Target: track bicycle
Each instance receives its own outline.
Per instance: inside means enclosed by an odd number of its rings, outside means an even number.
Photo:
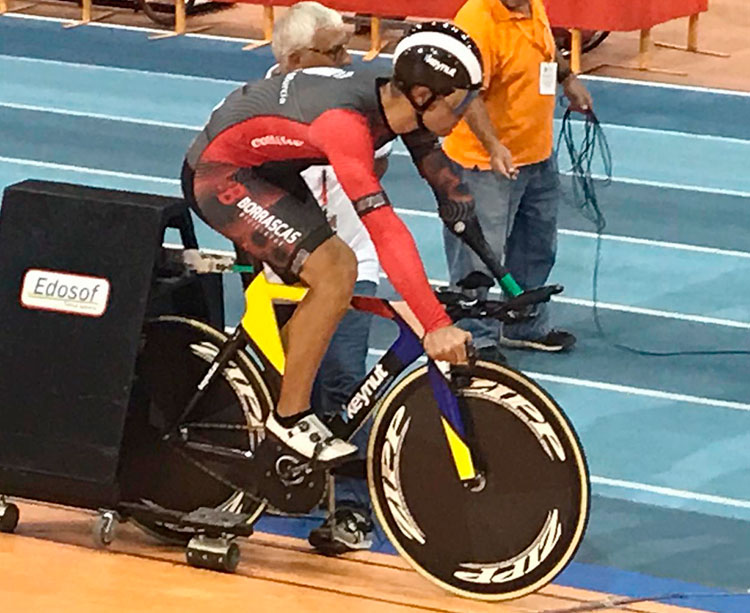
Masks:
[[[379,298],[354,296],[351,306],[392,320],[398,328],[398,337],[367,375],[330,427],[336,435],[349,441],[367,420],[374,417],[367,452],[367,474],[374,512],[393,546],[422,575],[453,593],[485,600],[512,599],[534,591],[551,581],[570,561],[583,537],[589,511],[589,481],[585,457],[573,427],[553,398],[527,376],[505,365],[472,360],[468,366],[451,366],[430,360],[409,370],[423,355],[418,322],[404,304]],[[324,499],[327,471],[290,450],[264,431],[263,424],[277,397],[286,361],[273,307],[274,301],[299,302],[307,291],[303,287],[272,284],[260,273],[245,290],[246,310],[238,327],[230,336],[199,321],[177,316],[159,316],[144,327],[124,447],[128,450],[121,467],[124,498],[185,512],[204,507],[237,514],[250,527],[268,507],[284,513],[308,513]],[[466,317],[493,317],[508,323],[525,318],[534,304],[546,301],[562,287],[549,286],[529,291],[507,301],[479,300],[465,293],[492,280],[475,272],[460,292],[444,290],[436,293],[454,321]],[[185,543],[196,534],[188,525],[135,515],[136,522],[160,538]]]

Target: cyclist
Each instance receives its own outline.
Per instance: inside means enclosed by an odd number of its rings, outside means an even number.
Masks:
[[[286,282],[301,282],[310,289],[284,330],[286,339],[286,364],[278,405],[267,421],[265,429],[301,455],[327,464],[342,461],[356,453],[356,447],[337,438],[308,408],[313,379],[336,326],[348,307],[357,273],[356,260],[350,248],[336,236],[299,173],[312,164],[330,164],[374,242],[382,268],[424,329],[423,344],[429,357],[454,363],[465,362],[470,334],[455,327],[431,290],[412,236],[394,212],[374,172],[374,150],[400,135],[421,173],[435,191],[443,218],[451,221],[456,231],[478,230],[471,197],[452,170],[436,139],[451,132],[475,97],[482,83],[481,55],[467,34],[449,23],[433,22],[415,26],[396,47],[393,75],[383,76],[347,68],[324,67],[310,68],[247,84],[234,91],[215,109],[206,126],[189,147],[182,173],[183,191],[192,208],[208,224],[273,269]]]

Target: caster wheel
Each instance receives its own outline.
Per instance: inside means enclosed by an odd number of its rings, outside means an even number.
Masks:
[[[114,512],[102,512],[97,518],[94,525],[92,533],[93,539],[95,543],[98,547],[108,547],[114,540],[116,532],[117,516]]]
[[[186,559],[190,566],[229,573],[233,573],[239,564],[240,552],[238,545],[234,541],[224,538],[210,538],[200,535],[191,539],[186,549]]]
[[[12,533],[17,526],[19,518],[19,509],[14,503],[2,503],[0,506],[0,532],[7,533]]]

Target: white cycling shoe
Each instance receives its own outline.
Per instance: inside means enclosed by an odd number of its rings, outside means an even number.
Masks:
[[[298,454],[321,463],[332,463],[347,459],[357,453],[358,448],[354,445],[335,437],[325,424],[314,413],[301,419],[291,428],[286,428],[276,420],[275,414],[271,411],[265,423],[266,430],[275,436]]]

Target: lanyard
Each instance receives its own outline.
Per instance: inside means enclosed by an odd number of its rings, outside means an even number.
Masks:
[[[525,21],[530,19],[533,33],[529,33],[528,29],[521,26],[520,19],[512,19],[514,25],[532,45],[534,47],[541,52],[546,61],[555,61],[554,43],[550,49],[549,40],[551,36],[551,32],[545,23],[541,20],[535,20],[533,2],[531,2],[530,6],[533,15],[529,18],[524,18]],[[536,35],[538,26],[542,27],[544,31],[543,35],[544,43],[540,43],[537,39]]]

